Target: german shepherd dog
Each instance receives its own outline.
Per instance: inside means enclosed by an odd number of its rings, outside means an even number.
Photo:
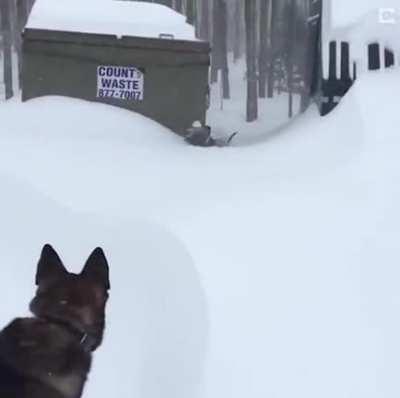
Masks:
[[[49,245],[44,245],[37,267],[36,280],[37,289],[36,294],[30,304],[30,309],[34,316],[29,318],[18,318],[14,320],[0,332],[0,398],[80,398],[91,364],[91,353],[101,344],[105,325],[105,307],[110,286],[107,260],[101,248],[94,249],[80,274],[68,273],[56,251]]]

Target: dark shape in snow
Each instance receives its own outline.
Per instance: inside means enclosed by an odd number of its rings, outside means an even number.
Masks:
[[[236,131],[227,138],[213,138],[211,135],[211,127],[207,125],[202,125],[199,123],[195,122],[192,127],[188,129],[185,137],[185,141],[190,144],[195,146],[210,147],[215,146],[219,147],[223,147],[229,145],[232,140],[237,134]]]

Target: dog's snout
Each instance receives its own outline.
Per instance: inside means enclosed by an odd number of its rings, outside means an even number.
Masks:
[[[92,312],[90,308],[88,307],[84,307],[79,309],[79,315],[85,325],[89,325],[93,324],[94,320],[94,317]]]

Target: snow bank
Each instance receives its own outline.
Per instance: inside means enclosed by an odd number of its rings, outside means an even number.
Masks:
[[[28,315],[28,305],[35,291],[34,281],[40,249],[44,243],[51,242],[59,252],[70,271],[79,272],[91,250],[98,245],[103,246],[110,261],[112,294],[107,309],[107,326],[105,340],[96,354],[85,396],[90,397],[131,396],[154,397],[164,396],[184,398],[196,394],[202,383],[208,330],[207,311],[204,293],[193,260],[182,243],[170,232],[159,226],[144,219],[118,220],[114,219],[111,225],[105,220],[74,212],[54,202],[37,191],[31,186],[10,175],[0,174],[0,183],[2,193],[0,200],[0,255],[2,267],[1,275],[4,282],[1,293],[1,299],[8,304],[0,307],[0,325],[5,325],[14,317]]]
[[[80,264],[93,246],[103,244],[109,257],[112,281],[106,340],[96,356],[85,397],[107,398],[111,396],[140,396],[146,398],[217,398],[221,397],[334,398],[345,396],[356,398],[399,397],[400,349],[400,297],[399,282],[400,170],[398,157],[400,114],[397,110],[397,94],[393,88],[400,85],[400,73],[393,71],[363,75],[336,109],[323,119],[312,108],[281,134],[267,137],[255,146],[207,149],[188,147],[164,128],[133,113],[98,104],[58,98],[42,98],[22,104],[16,101],[0,105],[0,169],[11,182],[0,179],[4,194],[0,199],[0,248],[6,300],[21,289],[15,305],[2,310],[2,322],[23,311],[32,291],[34,262],[44,240],[54,243],[69,264]]]
[[[175,39],[186,40],[195,40],[194,27],[186,23],[184,16],[165,6],[154,3],[130,1],[100,0],[37,0],[29,17],[27,28],[101,34],[107,34],[120,36],[136,36],[154,38],[158,38],[160,34],[172,34]]]

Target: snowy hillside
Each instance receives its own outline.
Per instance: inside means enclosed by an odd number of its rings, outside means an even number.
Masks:
[[[159,125],[131,113],[97,104],[58,98],[45,98],[23,103],[16,100],[0,105],[0,118],[7,127],[0,133],[1,207],[1,257],[3,268],[2,299],[13,305],[1,306],[1,323],[25,312],[32,293],[35,264],[42,243],[51,241],[75,271],[93,247],[102,244],[109,258],[112,284],[105,344],[98,350],[84,397],[102,398],[113,396],[154,398],[289,397],[313,398],[347,396],[358,398],[398,397],[400,310],[398,250],[400,185],[398,154],[400,117],[393,86],[400,84],[398,71],[363,76],[333,114],[321,119],[313,108],[281,134],[254,145],[217,149],[190,148]],[[46,109],[47,119],[38,117]],[[376,109],[377,98],[384,106]]]

